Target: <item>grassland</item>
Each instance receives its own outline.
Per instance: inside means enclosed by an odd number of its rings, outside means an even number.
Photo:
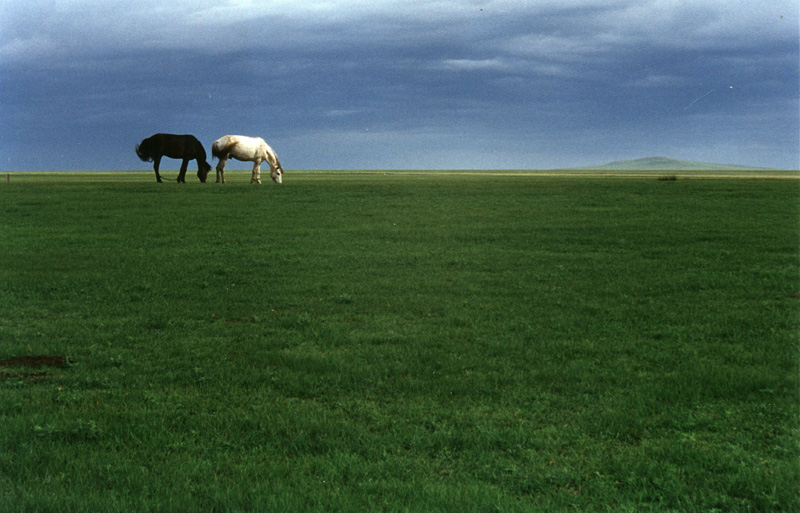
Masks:
[[[284,186],[249,187],[245,171],[226,184],[156,184],[151,173],[16,174],[0,186],[0,359],[60,354],[69,365],[34,368],[11,364],[0,371],[0,511],[799,511],[800,404],[799,326],[800,180],[680,179],[394,173],[287,173]]]

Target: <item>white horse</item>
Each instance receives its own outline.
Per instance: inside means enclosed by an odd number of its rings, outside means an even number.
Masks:
[[[262,138],[233,135],[226,135],[212,143],[212,158],[220,158],[216,167],[217,175],[216,182],[226,183],[224,176],[224,168],[228,158],[231,157],[240,161],[251,161],[255,163],[252,172],[251,183],[261,184],[260,167],[262,162],[266,161],[270,167],[270,176],[275,183],[281,184],[283,171],[279,159],[274,151]]]

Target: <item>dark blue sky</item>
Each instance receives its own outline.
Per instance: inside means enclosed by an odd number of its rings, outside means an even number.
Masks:
[[[691,160],[795,169],[800,168],[798,5],[795,0],[745,1],[676,0],[336,1],[67,1],[7,0],[0,5],[0,170],[56,170],[149,169],[134,154],[135,143],[156,132],[193,133],[209,148],[212,141],[226,134],[260,135],[277,151],[286,169],[354,169],[515,168],[542,169],[602,164],[610,161],[659,155]],[[179,167],[176,161],[164,161],[167,170]]]

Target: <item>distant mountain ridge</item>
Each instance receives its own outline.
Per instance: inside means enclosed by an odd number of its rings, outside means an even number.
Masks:
[[[602,165],[585,167],[580,169],[605,170],[673,170],[677,171],[686,170],[723,171],[721,170],[768,170],[769,168],[714,163],[682,160],[659,156],[658,156],[637,159],[616,161]]]

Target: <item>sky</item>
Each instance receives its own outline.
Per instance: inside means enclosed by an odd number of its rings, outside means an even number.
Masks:
[[[612,161],[653,156],[784,169],[800,168],[800,8],[797,0],[394,0],[216,0],[4,0],[0,5],[0,171],[43,170],[129,170],[152,169],[134,155],[135,144],[157,132],[197,135],[209,153],[212,141],[226,134],[261,136],[275,149],[287,171],[305,169],[546,169],[599,165]],[[178,169],[180,162],[165,159],[161,169]],[[228,162],[229,169],[249,169],[251,164]]]

